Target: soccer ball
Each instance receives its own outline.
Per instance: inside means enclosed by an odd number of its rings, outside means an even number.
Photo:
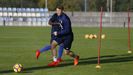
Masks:
[[[88,39],[89,37],[89,35],[87,33],[85,36],[85,39]]]
[[[101,66],[100,65],[96,65],[96,69],[101,69]]]
[[[94,38],[92,34],[90,34],[89,38],[92,39]]]
[[[95,38],[97,38],[97,35],[95,34],[92,36]]]
[[[20,64],[15,64],[13,67],[14,72],[18,73],[22,71],[23,70],[23,66]]]
[[[101,37],[103,39],[105,39],[105,34],[102,34]]]

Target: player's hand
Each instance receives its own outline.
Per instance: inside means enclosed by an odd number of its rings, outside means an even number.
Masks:
[[[56,37],[57,36],[57,32],[56,31],[53,33]]]

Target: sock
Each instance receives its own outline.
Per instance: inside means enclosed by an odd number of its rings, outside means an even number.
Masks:
[[[47,51],[51,49],[51,45],[48,45],[43,48],[39,50],[41,53]]]
[[[53,61],[56,62],[57,60],[56,56],[53,56]]]
[[[58,52],[58,58],[60,59],[62,57],[64,46],[62,43],[59,47]]]
[[[70,51],[69,54],[71,57],[75,58],[77,55],[74,54],[74,52]]]

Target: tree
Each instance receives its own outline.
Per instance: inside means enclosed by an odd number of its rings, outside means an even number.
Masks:
[[[82,0],[70,0],[72,1],[68,0],[63,0],[62,6],[63,5],[65,9],[65,10],[72,11],[81,11],[82,7]]]
[[[88,8],[89,6],[89,11],[96,11],[97,10],[96,7],[96,0],[89,0],[89,4]]]
[[[130,8],[132,12],[133,10],[133,0],[130,0]]]
[[[45,4],[45,0],[38,0],[38,6],[42,8],[42,6],[43,8]]]
[[[56,0],[48,0],[48,8],[50,11],[54,11],[56,7]]]
[[[96,3],[96,8],[99,12],[100,11],[100,7],[103,7],[103,10],[106,11],[107,6],[106,5],[106,1],[108,0],[97,0]]]
[[[129,0],[116,0],[115,3],[115,11],[127,11],[127,9],[130,4],[128,1]]]

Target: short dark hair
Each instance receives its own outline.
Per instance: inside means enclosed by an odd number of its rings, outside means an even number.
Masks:
[[[55,7],[63,11],[64,9],[64,7],[60,5],[60,6]]]

